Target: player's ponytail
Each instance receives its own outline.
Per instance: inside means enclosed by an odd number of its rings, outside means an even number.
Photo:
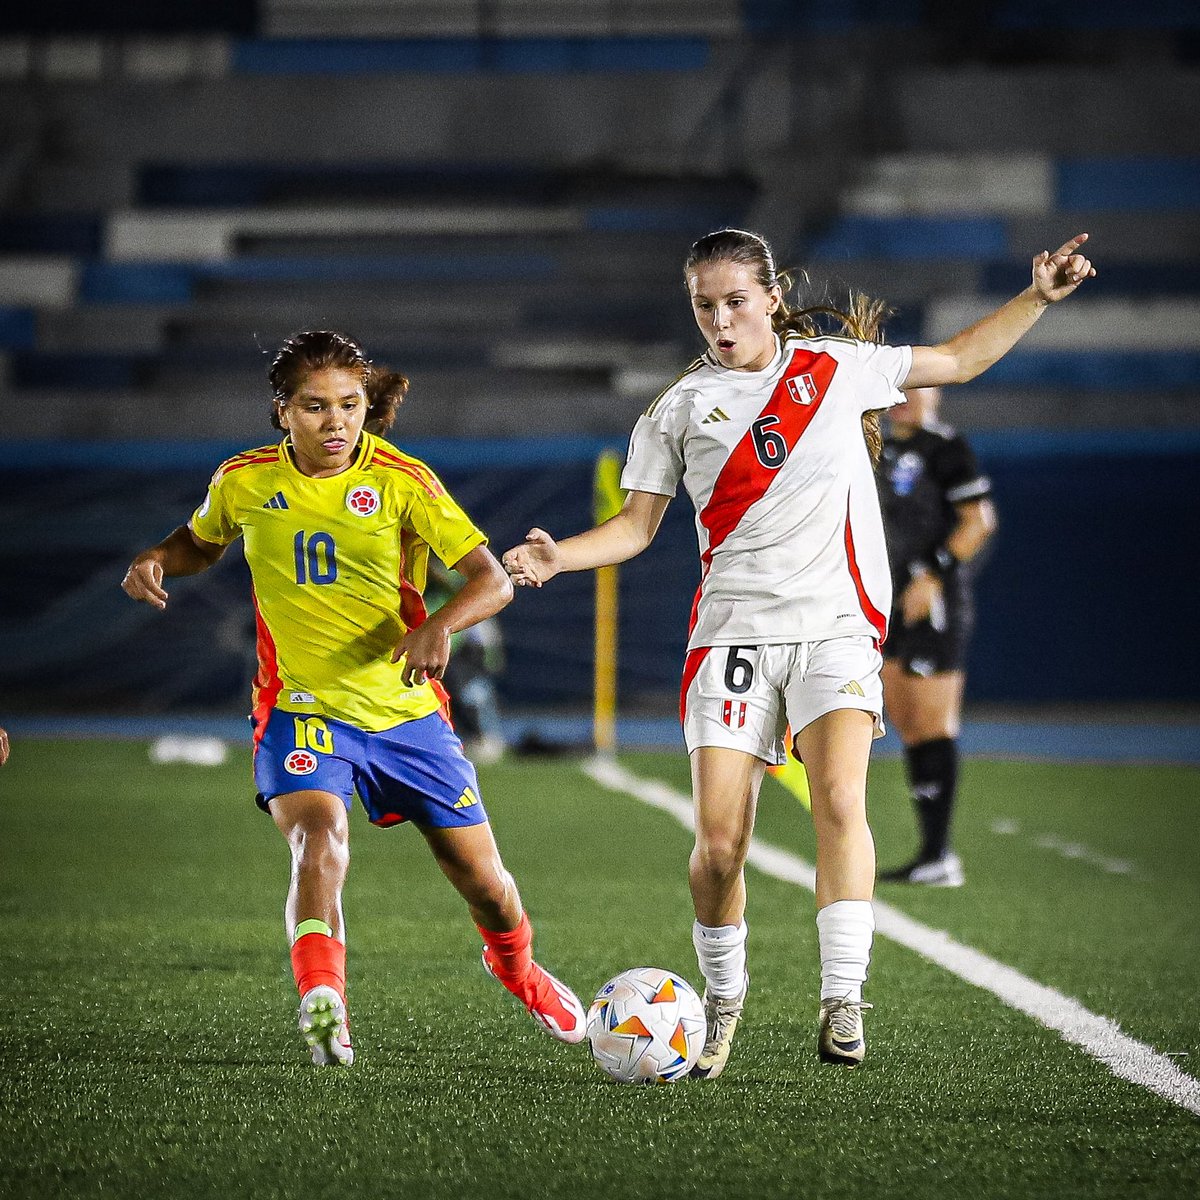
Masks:
[[[781,337],[790,332],[806,338],[820,336],[822,332],[822,318],[836,322],[843,336],[866,342],[882,342],[883,320],[892,312],[884,302],[851,290],[846,310],[827,303],[791,308],[787,302],[787,295],[793,288],[793,271],[783,271],[776,277],[784,293],[784,299],[772,317],[773,328]],[[862,428],[872,464],[877,466],[882,455],[883,439],[879,410],[871,410],[862,415]],[[806,272],[796,272],[808,285],[809,281]]]
[[[694,243],[685,262],[685,277],[699,265],[711,262],[733,262],[752,268],[758,283],[767,291],[778,285],[782,293],[781,303],[771,319],[774,331],[781,336],[792,333],[805,337],[819,337],[830,320],[836,322],[842,335],[861,341],[877,342],[882,340],[882,324],[890,310],[884,302],[851,291],[847,310],[825,303],[791,307],[786,298],[794,286],[794,276],[802,279],[805,286],[811,286],[805,272],[778,271],[770,244],[758,234],[738,229],[722,229],[709,234]],[[862,427],[872,463],[877,466],[882,452],[882,435],[878,410],[863,414]]]
[[[368,411],[364,427],[370,432],[377,434],[386,433],[394,422],[397,410],[409,390],[409,381],[404,375],[373,364],[365,383],[365,389],[368,400]]]
[[[274,427],[280,430],[279,407],[290,399],[310,373],[329,368],[349,370],[359,376],[369,404],[364,426],[369,432],[382,434],[390,428],[409,387],[409,380],[401,374],[372,363],[356,340],[346,334],[329,330],[300,332],[287,339],[274,358],[268,376],[273,394],[271,420]]]

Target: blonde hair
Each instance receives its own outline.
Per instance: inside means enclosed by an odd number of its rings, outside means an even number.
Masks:
[[[883,321],[891,311],[885,302],[851,291],[846,310],[827,303],[790,306],[786,298],[795,285],[792,271],[778,271],[770,244],[759,235],[748,231],[729,228],[713,232],[693,243],[685,263],[685,276],[702,263],[732,262],[751,268],[758,283],[767,291],[779,286],[782,294],[781,303],[771,317],[773,331],[782,337],[791,332],[805,338],[819,336],[824,332],[819,318],[827,318],[837,323],[843,336],[866,342],[881,342]],[[863,414],[862,423],[864,437],[873,465],[878,465],[883,442],[878,409]],[[809,281],[805,272],[795,272],[808,287]]]

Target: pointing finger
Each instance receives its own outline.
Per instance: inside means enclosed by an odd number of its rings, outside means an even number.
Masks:
[[[1080,246],[1088,240],[1089,235],[1086,233],[1080,233],[1062,245],[1055,254],[1055,258],[1061,255],[1070,255]]]

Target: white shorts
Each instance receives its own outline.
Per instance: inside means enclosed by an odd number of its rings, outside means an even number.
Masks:
[[[684,737],[688,752],[702,746],[728,747],[749,753],[775,766],[786,760],[785,734],[789,725],[793,736],[819,717],[841,708],[870,712],[875,720],[875,737],[883,736],[883,692],[880,674],[882,657],[871,637],[857,634],[813,642],[751,646],[699,648],[690,652],[684,674],[681,708]]]

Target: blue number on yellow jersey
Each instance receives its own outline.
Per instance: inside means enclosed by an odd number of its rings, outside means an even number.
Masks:
[[[257,629],[258,669],[254,683],[254,716],[260,729],[273,708],[332,717],[373,733],[430,714],[441,706],[444,693],[427,683],[405,688],[391,656],[401,636],[426,618],[422,598],[430,549],[449,567],[486,540],[426,465],[367,432],[349,469],[324,479],[305,476],[295,466],[288,441],[243,452],[221,464],[189,525],[201,540],[226,546],[241,535],[252,577]]]

